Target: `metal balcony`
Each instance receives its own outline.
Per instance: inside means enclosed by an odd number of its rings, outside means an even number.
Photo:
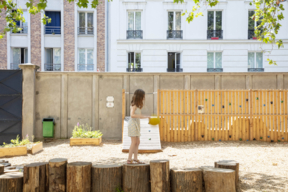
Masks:
[[[219,39],[223,39],[223,30],[207,30],[207,39],[214,39],[215,40]]]
[[[183,39],[183,31],[181,30],[167,30],[167,39]]]
[[[78,64],[77,67],[77,71],[94,71],[94,64]]]
[[[143,70],[143,68],[126,68],[126,72],[142,72]]]
[[[143,31],[141,30],[127,30],[127,39],[143,39]]]
[[[19,31],[15,32],[14,33],[12,28],[11,30],[11,33],[14,34],[27,34],[28,32],[28,26],[16,26],[17,28],[21,28]]]
[[[61,64],[57,64],[47,63],[45,64],[44,65],[44,70],[47,71],[61,71]]]
[[[45,34],[54,34],[52,35],[57,34],[61,34],[61,26],[44,26],[44,30]]]
[[[94,35],[94,27],[78,27],[78,35]]]
[[[183,72],[183,68],[167,68],[167,72]]]

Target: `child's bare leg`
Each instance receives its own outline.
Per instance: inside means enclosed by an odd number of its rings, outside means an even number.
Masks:
[[[128,160],[132,160],[132,154],[134,153],[136,144],[137,144],[137,140],[136,137],[131,137],[131,144],[129,149],[129,153]]]
[[[140,138],[138,137],[136,137],[136,140],[134,152],[134,160],[137,160],[138,159],[137,155],[138,157],[138,150],[140,143]]]

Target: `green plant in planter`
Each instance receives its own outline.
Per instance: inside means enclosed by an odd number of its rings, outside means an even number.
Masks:
[[[21,146],[25,146],[29,144],[33,144],[32,143],[29,139],[28,133],[25,138],[21,139],[23,140],[21,142],[20,139],[19,135],[17,135],[16,139],[12,139],[10,144],[8,144],[4,142],[2,147],[6,148],[13,147]],[[34,137],[33,135],[32,138]]]
[[[85,124],[80,125],[78,122],[77,124],[74,128],[72,134],[72,138],[99,138],[103,135],[99,130],[97,131],[92,131],[92,129],[88,124],[84,125]]]

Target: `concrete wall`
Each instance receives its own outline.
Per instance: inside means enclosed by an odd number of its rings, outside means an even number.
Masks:
[[[37,72],[35,80],[35,130],[34,134],[37,139],[42,139],[42,119],[46,117],[53,117],[55,120],[55,138],[70,138],[72,131],[77,122],[83,123],[87,123],[93,127],[93,129],[102,131],[104,135],[103,137],[109,139],[120,139],[121,135],[122,89],[125,89],[126,95],[126,115],[129,115],[129,107],[132,95],[135,90],[139,88],[145,90],[146,94],[145,105],[143,109],[143,113],[149,115],[157,112],[157,90],[160,89],[288,89],[288,73],[186,73],[109,73],[85,72],[81,73],[77,72]],[[114,103],[114,108],[106,108],[106,96],[113,96],[115,100]],[[27,97],[23,96],[23,100],[29,100],[31,96]]]

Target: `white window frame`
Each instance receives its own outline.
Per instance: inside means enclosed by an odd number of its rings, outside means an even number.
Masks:
[[[177,54],[179,54],[180,60],[180,68],[182,68],[182,58],[181,57],[182,53],[180,52],[170,51],[168,52],[167,53],[167,66],[169,63],[169,53],[174,53],[175,55],[175,68],[176,70],[177,62]],[[167,68],[169,67],[168,65]]]
[[[248,54],[249,55],[249,53],[253,53],[254,55],[254,60],[253,67],[250,67],[250,69],[256,68],[260,68],[261,69],[265,67],[264,66],[263,63],[264,65],[263,59],[264,55],[263,57],[263,52],[255,51],[249,51]],[[261,68],[260,67],[256,67],[256,60],[257,62],[256,57],[256,53],[262,53],[262,67]],[[248,69],[249,67],[249,56],[248,57]]]
[[[79,64],[88,65],[87,63],[88,59],[87,57],[88,53],[87,55],[88,51],[86,50],[91,49],[93,50],[93,52],[92,50],[93,56],[93,67],[94,65],[93,70],[94,71],[96,70],[95,61],[94,54],[94,48],[78,48],[78,56],[77,54],[78,58],[77,71],[79,71],[78,68],[78,66]],[[80,63],[80,58],[79,53],[80,55],[80,49],[84,49],[85,51],[85,63]],[[85,70],[81,70],[81,72],[84,71],[93,71],[91,70],[87,70],[87,66],[85,66]]]
[[[208,53],[213,53],[213,67],[215,70],[216,66],[216,53],[221,53],[221,64],[221,68],[223,68],[223,57],[222,56],[223,56],[221,51],[208,51],[207,54],[208,56]],[[207,69],[208,67],[208,59],[207,61]]]
[[[132,10],[128,10],[127,13],[127,21],[126,19],[127,23],[127,27],[126,27],[128,31],[129,29],[129,13],[133,13],[134,18],[133,22],[134,20],[133,29],[134,30],[136,30],[136,12],[140,12],[141,14],[141,29],[139,30],[142,30],[142,11],[138,10],[140,11]]]
[[[181,11],[168,11],[167,16],[168,14],[168,19],[167,20],[168,24],[167,27],[168,29],[166,30],[169,30],[169,13],[172,12],[173,12],[173,29],[171,30],[177,30],[175,29],[176,27],[176,13],[179,12],[180,12],[180,16],[182,13]],[[181,17],[180,21],[181,29],[179,30],[182,30],[182,20],[181,22],[182,18]]]
[[[127,55],[128,57],[129,53],[134,53],[134,62],[133,69],[135,69],[136,57],[136,53],[140,53],[140,68],[142,68],[142,53],[139,51],[130,51],[126,53],[128,54]],[[129,65],[129,60],[128,58],[127,64],[128,68],[130,68]]]
[[[223,11],[221,10],[208,10],[207,15],[207,17],[209,17],[208,14],[208,12],[214,12],[213,15],[214,19],[213,17],[213,30],[216,30],[216,12],[219,12],[217,11],[222,12],[221,15],[222,15],[221,18],[222,19],[221,22],[221,30],[223,30]],[[207,27],[208,29],[208,25],[207,23]]]
[[[85,33],[87,36],[87,32],[88,18],[88,13],[92,13],[93,15],[93,33],[95,33],[94,26],[94,18],[95,20],[94,16],[94,12],[88,11],[84,12],[86,11],[79,11],[78,14],[78,28],[80,28],[80,13],[84,13],[85,15]]]

